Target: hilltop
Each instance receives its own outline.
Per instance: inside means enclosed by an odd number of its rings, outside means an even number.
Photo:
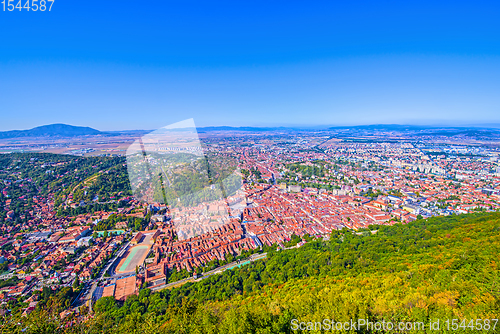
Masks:
[[[85,127],[75,126],[64,124],[51,124],[37,127],[27,130],[18,130],[6,131],[0,132],[0,139],[10,138],[27,137],[71,137],[79,136],[98,135],[103,133],[98,130],[89,127]]]

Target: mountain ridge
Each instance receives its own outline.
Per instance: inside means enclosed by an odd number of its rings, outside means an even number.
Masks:
[[[258,126],[254,127],[250,126],[215,126],[197,127],[197,132],[202,133],[224,131],[251,132],[264,132],[281,131],[285,132],[302,131],[338,131],[342,132],[363,131],[376,132],[380,131],[384,132],[391,131],[400,132],[407,131],[415,133],[422,132],[461,132],[465,131],[482,132],[489,131],[496,132],[500,132],[500,129],[494,126],[437,126],[394,124],[371,124],[369,125],[337,126],[331,126],[325,125],[324,127],[314,126],[291,126],[287,127],[283,126],[276,126],[270,127]],[[100,131],[89,127],[68,125],[68,124],[57,123],[53,124],[45,125],[26,130],[18,130],[0,131],[0,139],[31,137],[69,137],[99,135],[113,136],[125,133],[146,133],[151,130]]]
[[[27,137],[45,137],[50,136],[65,137],[69,137],[104,134],[100,131],[89,127],[76,126],[59,123],[54,124],[39,126],[31,129],[25,130],[18,130],[4,131],[0,132],[0,139],[16,138]]]

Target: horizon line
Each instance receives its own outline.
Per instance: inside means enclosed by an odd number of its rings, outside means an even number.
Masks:
[[[333,124],[321,125],[310,125],[312,124],[304,125],[297,124],[291,125],[215,125],[197,126],[196,129],[215,129],[219,128],[222,130],[225,128],[229,130],[234,129],[281,129],[322,130],[328,130],[334,128],[366,127],[375,126],[415,127],[428,128],[492,128],[496,129],[500,128],[500,122],[483,122],[479,123],[459,124],[443,124],[401,123],[370,123],[362,124],[362,123],[338,125]],[[154,131],[158,129],[132,129],[110,130],[100,130],[91,126],[85,125],[75,125],[64,123],[53,123],[49,124],[45,124],[25,129],[20,129],[0,130],[0,133],[5,132],[22,132],[49,126],[62,125],[80,128],[88,128],[102,132],[122,132],[145,131]]]

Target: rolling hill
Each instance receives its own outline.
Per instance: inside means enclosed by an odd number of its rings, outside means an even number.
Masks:
[[[6,131],[0,132],[0,139],[12,138],[27,137],[68,137],[83,136],[103,134],[98,130],[89,127],[85,127],[75,126],[64,124],[51,124],[37,127],[27,130],[18,130]]]

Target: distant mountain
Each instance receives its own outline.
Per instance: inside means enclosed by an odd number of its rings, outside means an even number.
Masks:
[[[10,138],[27,137],[46,137],[50,136],[55,137],[70,137],[102,134],[103,133],[93,128],[87,127],[82,127],[63,124],[52,124],[36,127],[29,130],[17,130],[0,132],[0,139]]]
[[[241,127],[225,126],[217,126],[201,127],[197,128],[198,133],[233,131],[238,132],[273,132],[277,131],[291,133],[299,131],[331,131],[339,135],[376,133],[385,132],[401,132],[413,135],[426,135],[430,134],[451,136],[456,135],[478,135],[487,136],[500,134],[500,129],[493,126],[489,127],[431,126],[388,124],[374,124],[372,125],[342,126],[324,127],[319,126],[313,127],[257,127],[245,126]],[[0,139],[26,137],[64,137],[87,136],[97,135],[104,136],[135,135],[139,136],[146,133],[151,132],[148,130],[108,131],[104,132],[88,127],[84,127],[61,124],[53,124],[36,127],[29,130],[17,130],[0,132]]]
[[[359,130],[382,131],[435,131],[439,130],[456,131],[468,131],[499,130],[494,126],[487,127],[485,126],[433,126],[411,125],[389,124],[374,124],[370,125],[344,126],[336,126],[328,128],[331,130]]]
[[[330,127],[329,130],[334,132],[337,137],[375,136],[384,136],[390,133],[397,135],[402,135],[416,138],[424,136],[436,136],[462,138],[473,138],[479,140],[497,140],[500,136],[500,129],[494,127],[460,126],[431,126],[409,125],[387,124],[373,124],[375,125],[345,126]]]
[[[429,126],[411,125],[389,124],[373,124],[371,125],[367,125],[345,126],[337,126],[328,128],[331,130],[356,130],[379,131],[421,131],[425,130],[446,129],[458,129],[458,127],[445,127]]]
[[[197,131],[201,133],[205,132],[222,131],[234,131],[251,132],[255,132],[278,131],[292,131],[299,130],[299,128],[281,127],[242,127],[220,126],[213,126],[211,127],[203,127],[197,128]]]
[[[478,132],[491,131],[495,132],[500,131],[496,126],[438,126],[388,124],[372,124],[370,125],[336,126],[326,126],[280,127],[251,127],[213,126],[196,128],[198,132],[230,131],[251,132],[260,132],[283,131],[289,132],[300,131],[323,131],[328,130],[337,132],[403,132],[417,134],[415,133],[456,132]]]

